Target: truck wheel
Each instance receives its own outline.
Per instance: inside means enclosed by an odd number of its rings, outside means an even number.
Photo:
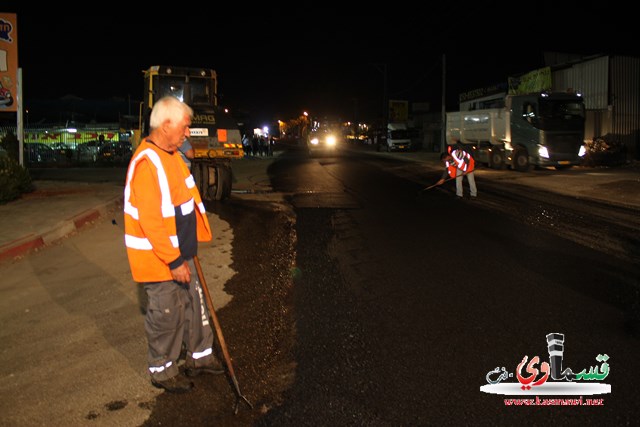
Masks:
[[[489,154],[489,167],[494,169],[501,170],[505,168],[505,163],[504,152],[500,150],[496,149],[492,149],[492,150]]]
[[[208,201],[213,200],[208,190],[209,189],[208,182],[208,165],[199,163],[192,163],[192,174],[197,188],[200,193],[203,200]]]
[[[203,163],[192,163],[192,175],[203,200],[206,201],[215,201],[222,200],[224,194],[223,190],[225,185],[219,185],[220,182],[224,182],[224,178],[220,178],[220,170],[222,166]]]
[[[224,200],[230,197],[232,184],[232,177],[231,168],[226,165],[219,165],[216,169],[216,184],[211,188],[215,195],[215,200]]]
[[[196,181],[197,184],[202,183],[203,190],[201,192],[203,199],[210,201],[220,201],[230,196],[231,190],[231,186],[230,169],[226,165],[202,165],[202,176],[200,181]]]
[[[513,166],[515,170],[520,172],[524,172],[528,171],[530,166],[528,158],[528,154],[526,150],[522,149],[519,149],[514,152],[513,161]]]

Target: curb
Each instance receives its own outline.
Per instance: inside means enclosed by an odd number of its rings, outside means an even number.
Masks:
[[[87,210],[68,219],[62,221],[39,234],[32,234],[16,240],[7,244],[0,246],[0,262],[2,262],[22,256],[56,242],[69,235],[79,230],[100,218],[106,216],[110,211],[123,207],[123,197],[119,196],[110,200],[95,208]]]

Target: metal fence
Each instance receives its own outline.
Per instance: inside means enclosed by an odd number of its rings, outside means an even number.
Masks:
[[[91,165],[112,165],[116,163],[128,163],[132,153],[132,149],[130,141],[131,132],[122,130],[115,127],[87,127],[79,129],[64,127],[30,127],[24,129],[24,139],[23,144],[24,160],[26,167],[53,167]],[[17,127],[0,127],[0,141],[10,134],[17,135]]]

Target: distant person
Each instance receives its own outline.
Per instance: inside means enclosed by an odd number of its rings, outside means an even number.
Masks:
[[[251,141],[252,152],[252,156],[257,156],[259,152],[259,141],[258,136],[254,134]]]
[[[477,191],[474,174],[475,163],[473,157],[463,149],[462,144],[458,141],[455,148],[449,147],[448,152],[441,154],[440,159],[445,163],[445,170],[441,178],[435,185],[442,185],[448,177],[456,180],[456,196],[461,199],[463,198],[463,177],[466,176],[469,186],[470,197],[474,200],[477,196]]]
[[[193,148],[188,138],[185,138],[183,143],[178,149],[179,152],[183,160],[189,169],[191,171],[191,161],[195,158],[195,153]]]
[[[225,372],[214,353],[214,335],[209,321],[210,317],[194,262],[199,242],[212,241],[212,232],[201,196],[181,158],[175,153],[188,137],[193,111],[189,106],[176,98],[170,96],[159,99],[153,107],[150,118],[151,134],[142,140],[130,162],[124,192],[125,243],[131,273],[134,280],[144,286],[148,301],[144,323],[148,345],[147,362],[152,385],[173,393],[189,392],[194,384],[187,378],[204,373],[220,374]],[[183,345],[186,350],[183,374],[178,364]]]
[[[273,156],[273,154],[275,146],[275,138],[272,134],[272,136],[270,136],[268,146],[268,156]]]
[[[259,152],[261,157],[262,157],[266,156],[267,152],[267,143],[268,143],[265,137],[261,135],[259,138]]]
[[[251,151],[251,140],[248,134],[244,132],[242,139],[242,143],[245,157],[250,155]]]

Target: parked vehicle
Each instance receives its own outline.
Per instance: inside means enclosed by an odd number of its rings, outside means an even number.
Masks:
[[[81,143],[77,145],[76,150],[76,160],[80,162],[95,162],[98,160],[101,146],[102,146],[101,142],[97,140],[93,140],[85,143]]]
[[[70,145],[65,143],[59,142],[51,144],[51,148],[53,149],[56,154],[58,158],[64,158],[71,159],[75,157],[75,152],[74,148]]]
[[[407,151],[411,149],[411,138],[406,123],[389,123],[387,126],[387,131],[386,138],[378,138],[377,151],[385,151],[389,152],[394,151]]]
[[[114,141],[106,143],[101,147],[99,149],[99,159],[103,161],[110,162],[128,163],[132,156],[132,146],[130,142],[124,141]]]
[[[585,120],[584,98],[576,94],[568,93],[549,93],[543,92],[524,95],[508,95],[505,100],[505,107],[480,110],[447,113],[446,134],[448,144],[459,142],[472,150],[475,161],[497,169],[509,166],[516,171],[527,171],[530,166],[543,167],[567,168],[581,163],[586,151],[584,144]]]
[[[51,163],[57,161],[57,157],[56,153],[54,149],[48,145],[43,143],[25,143],[24,146],[24,158],[25,162],[34,164],[35,163]]]

